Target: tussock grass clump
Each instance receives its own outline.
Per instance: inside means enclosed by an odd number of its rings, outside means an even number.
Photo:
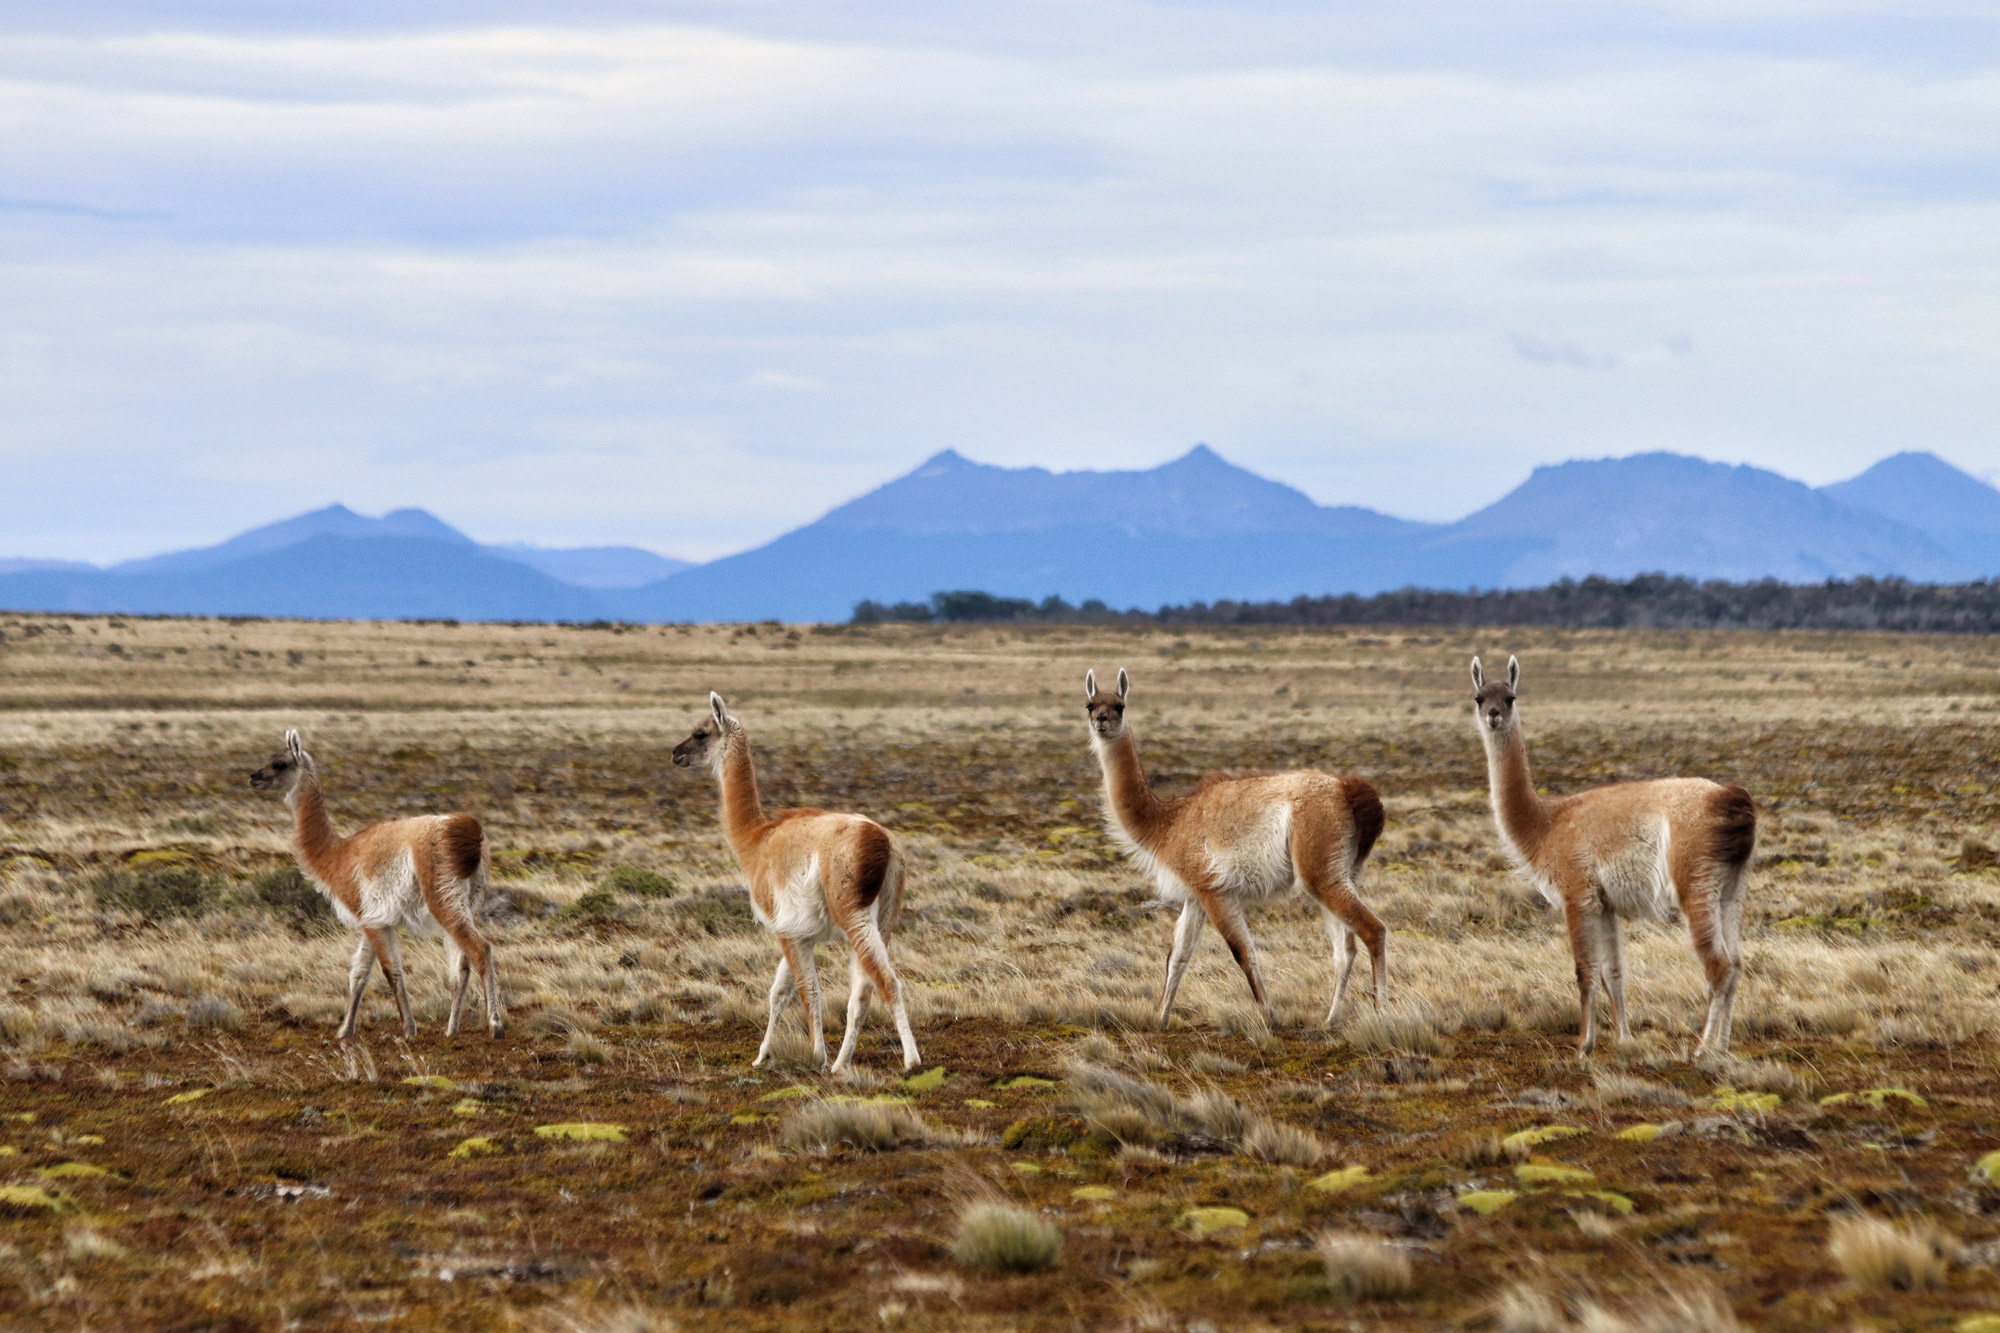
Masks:
[[[1309,1132],[1281,1122],[1258,1119],[1245,1132],[1241,1141],[1241,1151],[1253,1159],[1271,1164],[1304,1167],[1316,1165],[1327,1156],[1327,1149],[1324,1143]]]
[[[1739,1333],[1742,1328],[1726,1299],[1716,1289],[1706,1284],[1663,1289],[1656,1295],[1627,1301],[1614,1308],[1590,1299],[1578,1301],[1573,1319],[1558,1299],[1522,1283],[1505,1292],[1494,1308],[1495,1324],[1500,1333],[1684,1333]]]
[[[187,1010],[186,1019],[188,1026],[195,1029],[233,1031],[242,1028],[244,1020],[241,1010],[226,998],[214,996],[203,996],[195,1000]]]
[[[1691,1099],[1680,1090],[1669,1085],[1600,1068],[1593,1075],[1594,1084],[1603,1103],[1607,1105],[1625,1103],[1678,1107],[1688,1105]]]
[[[1961,1251],[1955,1240],[1926,1220],[1896,1225],[1870,1216],[1835,1218],[1829,1230],[1828,1251],[1836,1264],[1856,1286],[1921,1291],[1942,1285],[1949,1266]]]
[[[571,1059],[588,1064],[603,1064],[611,1059],[611,1049],[589,1031],[578,1030],[571,1033],[565,1045],[565,1051]]]
[[[789,1150],[824,1153],[843,1146],[869,1151],[885,1151],[930,1141],[934,1136],[929,1127],[907,1107],[881,1102],[817,1103],[800,1107],[784,1119],[779,1131],[780,1142]]]
[[[41,1036],[41,1024],[32,1011],[15,1005],[0,1005],[0,1040],[17,1047],[35,1044]]]
[[[1167,1148],[1205,1141],[1259,1160],[1281,1165],[1310,1166],[1326,1157],[1327,1147],[1309,1132],[1261,1117],[1218,1090],[1206,1089],[1179,1100],[1165,1087],[1079,1060],[1070,1067],[1071,1104],[1092,1131],[1126,1148]]]
[[[960,1264],[1015,1273],[1035,1272],[1056,1262],[1062,1251],[1062,1235],[1057,1228],[1028,1209],[1006,1203],[986,1201],[969,1204],[960,1212],[951,1251]]]
[[[1406,1010],[1386,1010],[1365,1014],[1349,1023],[1343,1034],[1348,1044],[1357,1050],[1371,1053],[1417,1055],[1435,1057],[1442,1054],[1443,1048],[1439,1025],[1429,1014]]]
[[[1325,1268],[1330,1286],[1339,1298],[1351,1301],[1391,1298],[1407,1294],[1414,1288],[1413,1270],[1407,1254],[1399,1248],[1373,1237],[1347,1233],[1326,1233],[1317,1240],[1316,1248]]]
[[[1779,1061],[1751,1059],[1727,1056],[1714,1060],[1703,1060],[1702,1068],[1726,1085],[1739,1090],[1750,1090],[1776,1093],[1782,1096],[1799,1094],[1807,1089],[1807,1081],[1796,1069]]]

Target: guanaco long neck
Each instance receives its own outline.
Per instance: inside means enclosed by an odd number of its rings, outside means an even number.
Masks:
[[[725,836],[739,856],[759,839],[760,834],[769,822],[764,810],[747,733],[737,726],[727,738],[718,772],[722,800],[721,817]]]
[[[1132,732],[1128,729],[1115,740],[1105,741],[1093,734],[1092,740],[1102,767],[1107,805],[1120,830],[1141,847],[1152,847],[1164,832],[1167,821],[1166,804],[1153,793],[1140,761]]]
[[[287,799],[295,818],[295,845],[300,858],[308,869],[324,882],[331,882],[329,875],[323,872],[340,840],[333,828],[326,811],[322,787],[316,770],[309,763],[304,766]]]
[[[1481,729],[1488,761],[1491,802],[1500,829],[1519,854],[1532,862],[1538,855],[1550,827],[1548,803],[1534,789],[1524,740],[1517,720],[1500,732]]]

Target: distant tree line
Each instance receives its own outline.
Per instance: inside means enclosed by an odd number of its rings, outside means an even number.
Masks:
[[[916,622],[1007,622],[1275,626],[1541,626],[1565,628],[1796,629],[1980,633],[2000,632],[2000,580],[1942,585],[1866,577],[1799,586],[1769,579],[1743,584],[1646,573],[1626,581],[1592,576],[1532,589],[1455,592],[1409,588],[1367,596],[1349,594],[1264,602],[1225,601],[1116,611],[1094,598],[1074,607],[1057,595],[1036,601],[967,590],[935,592],[927,602],[860,602],[851,623]]]

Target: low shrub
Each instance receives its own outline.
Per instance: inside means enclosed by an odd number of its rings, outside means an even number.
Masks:
[[[757,929],[757,923],[746,893],[734,889],[686,897],[677,901],[674,908],[676,916],[710,935],[741,933]]]
[[[250,882],[250,892],[254,899],[280,921],[303,933],[330,926],[336,918],[330,902],[296,866],[286,866],[258,873]]]
[[[619,909],[618,899],[604,886],[588,890],[559,912],[559,916],[565,920],[592,923],[606,922],[616,919]]]
[[[633,898],[665,900],[676,896],[677,886],[670,878],[660,873],[629,865],[621,865],[613,868],[601,879],[599,887],[604,891]]]
[[[99,908],[133,913],[148,921],[199,917],[221,898],[221,883],[190,866],[164,866],[135,871],[124,868],[106,868],[93,877],[88,885]]]

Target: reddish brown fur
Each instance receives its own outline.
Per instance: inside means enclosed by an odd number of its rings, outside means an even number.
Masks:
[[[455,1033],[472,971],[481,973],[490,1032],[498,1037],[501,1027],[490,945],[472,924],[472,912],[486,880],[486,847],[483,829],[476,817],[463,813],[379,821],[343,838],[336,833],[329,818],[317,769],[301,749],[295,747],[252,776],[253,785],[268,788],[290,783],[287,799],[294,813],[294,843],[301,865],[361,930],[364,942],[351,970],[348,1013],[340,1035],[351,1035],[357,1018],[370,954],[378,962],[396,997],[406,1032],[414,1031],[395,933],[407,913],[394,907],[395,882],[406,857],[425,911],[446,933],[452,970],[453,1003],[447,1033]],[[296,746],[296,734],[287,734],[288,746]]]
[[[1370,854],[1385,825],[1385,810],[1376,789],[1365,780],[1357,777],[1346,777],[1341,779],[1352,817],[1355,831],[1354,864],[1358,868]]]
[[[1620,917],[1661,915],[1660,887],[1670,887],[1710,986],[1710,1001],[1700,1052],[1726,1053],[1741,962],[1740,941],[1743,878],[1755,841],[1755,807],[1742,788],[1698,779],[1669,778],[1616,784],[1565,797],[1544,797],[1534,787],[1515,703],[1519,664],[1510,661],[1507,683],[1486,679],[1474,659],[1475,712],[1488,761],[1490,790],[1497,826],[1524,870],[1560,901],[1570,942],[1582,1009],[1579,1051],[1587,1055],[1595,1042],[1594,995],[1600,987],[1608,993],[1619,1039],[1629,1036],[1624,1004]],[[1661,838],[1665,838],[1665,886],[1659,884]]]
[[[1104,775],[1108,815],[1114,830],[1159,876],[1162,894],[1171,900],[1185,896],[1221,933],[1260,1006],[1268,1003],[1242,913],[1242,904],[1301,883],[1326,911],[1329,934],[1340,940],[1346,952],[1328,1021],[1332,1021],[1352,965],[1357,936],[1369,950],[1378,1006],[1386,994],[1386,929],[1357,893],[1358,874],[1383,825],[1383,808],[1367,782],[1307,771],[1258,775],[1209,774],[1185,795],[1163,799],[1151,789],[1124,721],[1126,680],[1122,672],[1117,693],[1095,691],[1093,674],[1086,686],[1091,735]],[[1166,1022],[1200,924],[1184,908],[1162,988],[1159,1021]],[[1290,846],[1273,847],[1266,841],[1278,818],[1290,823]]]
[[[869,987],[879,992],[894,1014],[908,1067],[918,1060],[899,980],[887,955],[886,941],[899,915],[904,862],[900,846],[885,828],[863,817],[810,808],[787,809],[765,814],[748,735],[716,696],[711,696],[711,715],[673,752],[677,765],[713,764],[720,779],[723,833],[745,873],[752,901],[761,922],[775,933],[784,959],[773,987],[769,1024],[756,1063],[766,1060],[782,1007],[780,993],[789,977],[807,1011],[816,1052],[824,1060],[823,1018],[812,950],[830,931],[845,934],[854,952],[848,1031],[836,1068],[851,1057]]]

